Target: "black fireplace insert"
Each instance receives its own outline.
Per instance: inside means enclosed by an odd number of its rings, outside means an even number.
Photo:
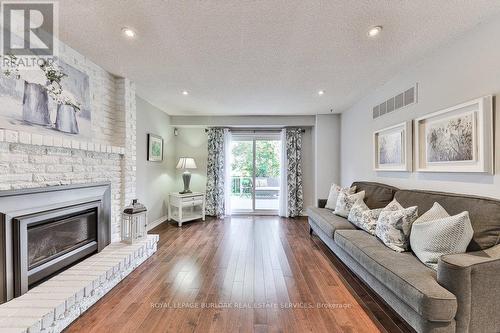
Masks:
[[[111,211],[111,189],[109,183],[96,183],[20,190],[0,192],[0,304],[23,294],[31,288],[89,256],[100,251],[110,243],[111,233],[110,215]]]
[[[14,235],[14,253],[15,296],[21,295],[35,285],[43,281],[54,274],[69,267],[84,258],[98,251],[98,240],[97,236],[99,208],[100,203],[96,201],[37,213],[18,217],[13,219]]]
[[[90,243],[97,243],[97,211],[95,208],[54,219],[43,220],[38,223],[33,223],[27,227],[28,268],[28,272],[40,266],[52,261],[65,254]]]

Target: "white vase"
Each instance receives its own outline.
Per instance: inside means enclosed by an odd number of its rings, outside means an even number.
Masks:
[[[55,125],[56,129],[62,132],[74,134],[78,134],[79,130],[78,123],[76,117],[76,110],[73,106],[64,104],[59,104],[57,108],[57,113]]]
[[[47,125],[47,126],[51,124],[50,118],[50,114],[48,108],[48,97],[47,92],[42,86],[38,84],[25,81],[24,84],[23,107],[23,120],[30,123],[40,125]]]

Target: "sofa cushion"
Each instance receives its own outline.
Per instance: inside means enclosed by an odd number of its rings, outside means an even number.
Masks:
[[[308,217],[314,221],[328,236],[333,238],[333,236],[336,230],[349,229],[356,229],[356,227],[350,223],[344,218],[333,214],[331,210],[323,208],[310,207],[307,209]]]
[[[429,267],[435,270],[437,270],[438,260],[441,256],[449,254],[464,253],[473,236],[473,231],[468,212],[463,212],[457,215],[451,216],[436,202],[433,207],[414,222],[411,230],[410,241],[411,249],[422,262]]]
[[[365,202],[370,209],[384,208],[386,206],[393,200],[395,194],[398,189],[394,187],[387,185],[379,183],[373,182],[355,182],[351,185],[356,187],[357,192],[365,191]]]
[[[354,194],[357,188],[353,187],[342,187],[336,184],[332,184],[330,189],[328,198],[326,203],[324,207],[331,210],[335,210],[337,202],[337,200],[341,192],[344,192],[350,194]]]
[[[492,199],[480,197],[438,192],[413,190],[400,190],[395,194],[395,198],[405,207],[414,206],[418,206],[421,213],[426,212],[437,202],[451,215],[456,215],[464,211],[468,211],[474,232],[473,238],[467,249],[468,252],[487,249],[497,244],[500,244],[500,201]]]
[[[418,218],[418,208],[414,206],[408,208],[394,211],[382,209],[376,224],[376,236],[383,241],[385,245],[397,252],[404,252],[409,250],[410,244],[409,240],[412,223]]]
[[[363,200],[358,200],[351,209],[348,217],[348,221],[352,223],[356,226],[374,235],[375,235],[376,225],[381,212],[383,211],[383,208],[376,209],[370,210]]]
[[[365,192],[363,191],[351,195],[346,192],[341,192],[338,197],[334,213],[335,214],[342,217],[347,218],[349,214],[351,209],[356,202],[356,201],[365,199],[364,198]]]
[[[429,321],[451,321],[455,316],[457,309],[457,302],[456,297],[437,282],[435,271],[422,264],[411,252],[401,253],[395,252],[388,248],[375,237],[361,230],[337,230],[334,237],[335,242],[374,277],[389,289],[416,312]]]

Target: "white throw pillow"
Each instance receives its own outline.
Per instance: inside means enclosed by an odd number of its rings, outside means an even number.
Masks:
[[[362,191],[354,194],[350,194],[341,191],[339,194],[336,205],[335,209],[334,214],[347,218],[349,214],[351,209],[358,199],[359,200],[363,200],[365,195],[365,191]]]
[[[398,252],[409,251],[409,238],[412,224],[417,218],[418,208],[415,206],[404,209],[391,210],[384,208],[380,215],[376,225],[376,236],[383,241],[386,246]]]
[[[450,216],[447,212],[439,203],[435,202],[431,208],[426,212],[419,217],[414,223],[420,223],[427,222],[440,219],[445,218]]]
[[[347,192],[349,194],[354,194],[356,190],[356,186],[350,187],[342,187],[336,184],[332,184],[330,190],[328,198],[326,203],[325,208],[332,210],[336,209],[336,205],[339,193],[343,191]]]
[[[384,207],[382,211],[395,211],[404,209],[404,207],[395,199],[394,199],[385,207]]]
[[[417,257],[427,266],[435,270],[437,269],[438,259],[443,255],[466,252],[467,247],[472,239],[474,231],[467,211],[461,213],[457,215],[450,216],[443,207],[436,202],[432,208],[415,221],[411,229],[410,242],[411,248]]]
[[[363,200],[358,200],[353,206],[350,211],[348,218],[349,221],[358,227],[370,233],[371,234],[375,235],[376,224],[380,214],[383,210],[382,208],[370,210]]]

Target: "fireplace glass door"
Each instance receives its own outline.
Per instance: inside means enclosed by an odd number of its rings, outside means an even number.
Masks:
[[[28,226],[27,230],[28,264],[28,270],[31,270],[64,254],[89,243],[97,241],[97,217],[95,208],[86,211],[52,220],[43,221]]]
[[[14,285],[14,296],[19,296],[35,286],[61,271],[69,267],[90,255],[98,251],[99,234],[98,229],[99,223],[100,201],[91,201],[81,204],[71,205],[51,210],[20,216],[12,219],[13,225]]]

